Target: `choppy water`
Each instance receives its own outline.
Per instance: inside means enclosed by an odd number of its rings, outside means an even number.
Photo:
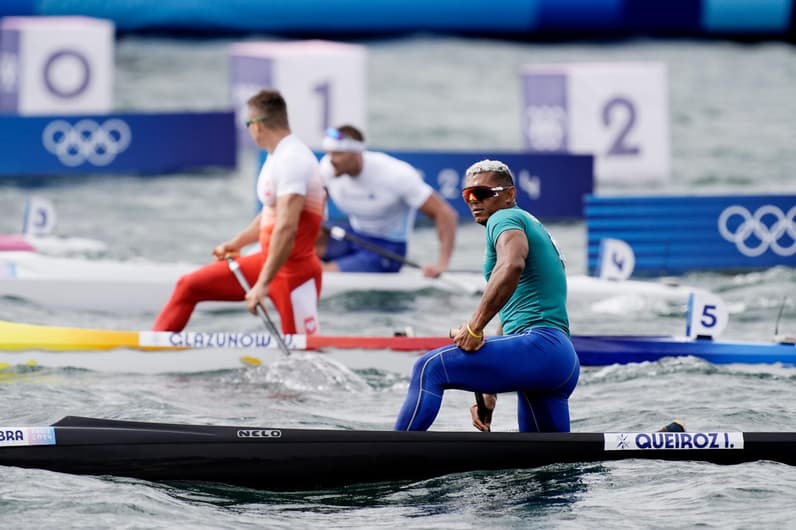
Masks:
[[[217,527],[470,528],[692,527],[783,528],[795,517],[796,470],[768,461],[721,468],[710,464],[623,461],[606,464],[552,466],[536,470],[460,474],[426,481],[367,485],[316,492],[273,493],[218,486],[164,485],[124,479],[67,476],[43,471],[2,468],[0,515],[7,526],[50,527]],[[644,41],[609,44],[530,44],[433,38],[365,42],[369,48],[369,134],[373,145],[389,148],[519,149],[519,66],[531,61],[662,60],[669,67],[674,181],[660,193],[796,192],[796,101],[792,96],[796,80],[795,48],[779,43],[744,45],[718,42]],[[69,414],[141,420],[318,428],[389,429],[404,397],[408,372],[399,368],[352,371],[323,358],[297,355],[269,367],[191,375],[138,376],[70,370],[20,368],[0,374],[0,424],[45,424]],[[244,225],[251,215],[254,161],[246,155],[235,174],[188,174],[157,177],[57,178],[32,185],[57,204],[60,232],[107,241],[110,258],[204,262],[213,245]],[[571,402],[574,431],[656,428],[677,416],[685,419],[690,429],[779,431],[796,429],[793,401],[796,369],[773,366],[716,367],[692,358],[585,370]],[[139,110],[214,109],[227,107],[226,42],[127,38],[117,44],[116,106]],[[428,292],[408,295],[350,295],[322,301],[321,324],[326,334],[385,333],[411,325],[419,334],[439,334],[468,317],[475,301],[465,295]],[[786,296],[780,331],[796,331],[796,271],[791,267],[740,275],[693,273],[682,280],[720,292],[730,306],[731,321],[725,337],[767,341]],[[684,308],[640,304],[625,312],[578,306],[571,313],[573,333],[681,333]],[[53,310],[7,299],[0,301],[0,319],[40,323],[131,329],[148,327],[155,315],[129,317]],[[31,182],[0,182],[0,232],[18,232],[24,199]],[[584,227],[581,223],[550,225],[567,255],[572,273],[585,271]],[[242,312],[198,313],[189,326],[194,329],[256,330],[259,321]],[[469,430],[467,393],[449,392],[435,430]],[[466,224],[457,239],[456,267],[476,267],[482,254],[482,228]],[[515,430],[513,396],[501,397],[494,429]],[[412,256],[435,251],[434,232],[421,228],[412,243]],[[650,190],[599,190],[628,193]]]

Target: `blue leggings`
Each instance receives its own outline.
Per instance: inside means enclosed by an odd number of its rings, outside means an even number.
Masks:
[[[395,425],[395,430],[427,430],[437,416],[445,389],[456,389],[495,394],[516,391],[518,396],[518,422],[520,432],[568,432],[570,428],[568,400],[578,381],[580,367],[577,355],[568,336],[560,330],[552,328],[536,328],[520,334],[490,337],[480,349],[474,352],[465,352],[454,345],[442,347],[427,353],[415,363],[407,396]]]
[[[330,237],[327,244],[327,250],[322,258],[324,262],[334,261],[341,272],[395,273],[401,269],[403,263],[385,257],[368,249],[363,248],[348,240],[337,240]],[[363,240],[387,251],[405,258],[407,251],[407,243],[388,240],[364,235],[356,232],[348,227],[348,232]]]

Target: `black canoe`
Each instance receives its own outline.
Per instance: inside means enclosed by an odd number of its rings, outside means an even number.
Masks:
[[[270,490],[310,489],[366,482],[424,479],[461,471],[532,468],[557,463],[594,462],[633,458],[704,461],[727,465],[766,459],[796,466],[796,432],[604,433],[511,433],[312,430],[169,424],[109,420],[69,416],[48,427],[0,427],[0,465],[42,469],[75,474],[124,476],[155,481],[207,481]]]

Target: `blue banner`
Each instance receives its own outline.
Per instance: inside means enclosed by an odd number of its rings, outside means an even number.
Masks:
[[[379,2],[360,0],[325,2],[306,0],[271,2],[259,0],[240,0],[233,2],[206,2],[178,0],[1,0],[0,14],[81,15],[112,20],[120,32],[167,28],[208,32],[217,31],[328,35],[376,34],[424,31],[503,35],[565,35],[626,34],[700,35],[735,33],[786,35],[793,32],[794,0],[498,0],[491,2],[476,0],[383,0]]]
[[[448,152],[390,151],[386,153],[414,166],[432,187],[455,208],[461,220],[471,220],[471,213],[460,195],[466,169],[475,162],[487,158],[504,162],[509,166],[515,178],[518,205],[542,220],[558,220],[581,219],[583,215],[583,197],[593,192],[594,182],[594,161],[592,155],[548,154],[536,154],[516,152]],[[329,201],[329,218],[333,220],[343,220],[347,218]],[[264,163],[265,155],[262,151],[259,162]],[[320,158],[324,153],[316,153]]]
[[[551,154],[537,154],[514,152],[440,152],[394,151],[389,154],[410,164],[420,171],[426,181],[456,209],[461,219],[469,220],[473,217],[466,204],[461,197],[461,190],[466,169],[475,162],[484,159],[500,160],[508,165],[515,178],[518,205],[543,220],[579,219],[583,218],[583,197],[593,192],[594,180],[594,163],[592,155]]]
[[[0,179],[4,176],[102,173],[164,174],[205,167],[232,168],[236,167],[236,152],[234,112],[224,112],[90,115],[92,116],[41,116],[29,117],[0,115]]]
[[[420,0],[350,0],[323,2],[312,0],[274,1],[252,0],[220,1],[150,0],[35,0],[35,11],[42,15],[62,15],[79,14],[113,20],[118,30],[124,31],[168,28],[175,29],[192,29],[206,32],[215,30],[250,31],[260,33],[275,33],[282,32],[320,35],[329,34],[379,33],[401,31],[443,30],[499,34],[512,32],[519,33],[533,28],[540,0],[435,0],[431,2]]]
[[[36,4],[35,0],[4,0],[0,5],[0,17],[9,16],[27,16],[36,14],[35,4]]]
[[[696,270],[722,270],[726,271],[763,269],[779,265],[796,267],[796,195],[728,195],[724,196],[674,197],[587,197],[585,210],[587,233],[588,271],[593,275],[598,269],[600,242],[606,238],[623,240],[630,245],[635,256],[634,274],[647,275],[679,274]]]

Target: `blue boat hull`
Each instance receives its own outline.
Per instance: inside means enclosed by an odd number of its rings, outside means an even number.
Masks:
[[[779,364],[796,366],[796,345],[783,343],[757,343],[717,341],[706,339],[690,340],[664,336],[573,336],[572,340],[583,366],[600,366],[641,362],[654,362],[666,357],[693,356],[714,364],[731,364],[735,363],[754,364]]]

